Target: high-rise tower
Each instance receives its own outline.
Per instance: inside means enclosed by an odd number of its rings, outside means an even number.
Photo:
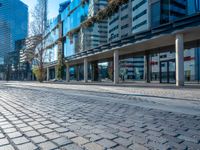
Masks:
[[[23,39],[27,36],[28,32],[28,7],[24,3],[19,0],[0,0],[0,64],[3,64],[4,62],[4,58],[5,54],[9,52],[14,51],[15,47],[15,41],[22,39]]]

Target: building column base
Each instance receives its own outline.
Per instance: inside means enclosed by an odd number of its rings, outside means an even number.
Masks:
[[[184,86],[184,45],[183,34],[177,34],[176,37],[175,41],[176,53],[176,86]]]
[[[70,82],[70,75],[69,68],[69,64],[66,64],[66,82]]]
[[[87,83],[88,81],[88,61],[86,57],[84,60],[84,82]]]
[[[114,52],[114,84],[118,84],[119,82],[119,52],[120,51],[116,50]]]

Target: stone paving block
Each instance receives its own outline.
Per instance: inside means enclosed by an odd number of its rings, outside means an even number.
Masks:
[[[66,121],[70,122],[68,123],[74,123],[78,121],[74,119],[70,119]]]
[[[142,136],[133,136],[135,137],[130,137],[129,140],[132,140],[133,143],[137,143],[142,145],[148,142],[148,139],[146,137]]]
[[[0,146],[6,145],[10,143],[9,142],[7,138],[2,138],[4,139],[0,139]]]
[[[69,130],[69,129],[61,127],[59,128],[53,129],[56,131],[60,133],[68,132]]]
[[[91,132],[89,133],[99,134],[105,132],[103,130],[99,129],[93,129],[89,131]]]
[[[177,143],[173,141],[170,141],[166,143],[162,146],[166,146],[166,150],[168,147],[168,149],[172,149],[183,150],[187,150],[187,146],[186,145]]]
[[[129,149],[134,150],[150,150],[148,148],[140,144],[136,143],[135,143],[129,147]]]
[[[28,123],[30,126],[37,125],[40,123],[36,121],[33,121]]]
[[[164,143],[168,142],[167,138],[161,137],[156,137],[151,135],[147,137],[148,140],[149,138],[149,140],[154,142],[157,143],[166,144]]]
[[[188,150],[200,150],[200,143],[198,144],[192,142],[186,141],[185,140],[182,144],[182,146],[186,146]]]
[[[102,137],[98,135],[94,134],[89,134],[84,137],[86,137],[90,139],[90,141],[94,141],[92,142],[102,139]]]
[[[27,123],[34,121],[32,118],[28,118],[26,119],[22,120]]]
[[[70,139],[75,143],[79,145],[83,145],[89,142],[88,140],[82,137],[78,137]]]
[[[84,136],[88,134],[89,132],[90,134],[90,130],[85,129],[81,128],[81,129],[76,131],[76,133],[80,136]]]
[[[88,130],[94,129],[94,127],[93,126],[85,125],[81,127]]]
[[[118,146],[111,149],[114,150],[131,150],[127,148],[122,146]]]
[[[49,127],[47,128],[54,129],[60,127],[59,125],[55,124],[49,124],[45,126]]]
[[[23,132],[25,132],[33,130],[33,128],[29,126],[25,127],[19,129]]]
[[[1,117],[0,122],[3,122],[7,120],[5,118],[2,118]]]
[[[33,128],[38,129],[46,128],[44,127],[46,126],[39,124],[35,125],[33,125]]]
[[[25,144],[19,145],[16,147],[20,150],[34,150],[39,149],[32,143],[27,143]]]
[[[27,127],[28,125],[24,123],[19,124],[15,125],[19,128]]]
[[[12,122],[14,125],[21,124],[24,122],[20,120],[14,120],[16,121],[12,121]]]
[[[102,136],[101,137],[112,140],[113,139],[114,139],[118,137],[114,134],[106,133],[102,133],[98,135]]]
[[[71,125],[67,126],[67,128],[73,131],[79,130],[81,127],[82,126],[74,125]]]
[[[0,139],[5,137],[6,136],[2,133],[0,133]]]
[[[54,131],[51,129],[45,128],[41,128],[43,129],[39,129],[38,132],[40,132],[42,134],[50,133]]]
[[[34,119],[39,122],[46,121],[46,119],[42,117],[40,118]]]
[[[125,132],[130,132],[134,130],[134,128],[133,127],[129,128],[125,127],[120,127],[119,130]],[[140,129],[143,131],[145,129]]]
[[[23,133],[28,137],[34,137],[39,135],[39,133],[33,130],[34,131],[30,131]]]
[[[144,127],[147,129],[159,132],[163,130],[161,126],[159,125],[154,125],[151,124],[147,125],[147,127]]]
[[[40,144],[39,143],[39,147],[45,150],[52,150],[58,147],[53,143],[49,141],[48,141]]]
[[[18,132],[15,132],[7,134],[9,137],[10,138],[12,139],[13,138],[21,137],[23,135],[21,133],[17,131]]]
[[[176,133],[176,132],[163,129],[165,130],[159,133],[162,133],[166,135],[169,135],[174,137],[180,135]]]
[[[44,125],[52,124],[52,122],[50,121],[42,121],[40,122],[43,126]]]
[[[168,135],[163,135],[162,137],[166,138],[168,141],[172,141],[178,143],[179,144],[183,142],[184,140],[179,138]]]
[[[162,132],[152,131],[154,130],[149,130],[144,133],[146,133],[150,135],[157,136],[155,137],[160,137],[162,134]]]
[[[143,132],[147,131],[148,129],[135,126],[130,128],[134,130],[134,131]]]
[[[121,138],[117,138],[113,140],[115,141],[115,142],[123,146],[127,147],[131,145],[132,143],[133,142],[127,139]]]
[[[18,131],[14,128],[8,128],[3,130],[5,131],[4,132],[8,134],[8,133],[12,133]]]
[[[15,150],[13,146],[11,145],[7,145],[3,146],[0,146],[0,150]]]
[[[82,148],[74,144],[71,144],[61,147],[61,150],[84,150]]]
[[[18,138],[12,139],[13,142],[17,145],[27,143],[30,141],[26,138],[24,137],[20,137]]]
[[[87,143],[89,144],[85,144],[84,146],[86,150],[103,150],[105,149],[101,146],[95,143]]]
[[[95,142],[97,143],[105,148],[112,148],[118,145],[117,144],[117,143],[114,142],[110,140],[106,139],[102,139],[102,140]]]
[[[59,137],[61,138],[54,139],[53,142],[54,142],[60,146],[62,146],[67,145],[72,143],[73,142],[68,139],[64,137]]]
[[[48,140],[42,136],[37,136],[30,139],[32,140],[32,141],[37,144],[40,143],[42,143]]]
[[[12,124],[8,123],[9,124],[1,125],[0,127],[3,129],[13,128],[14,126]]]
[[[67,133],[62,133],[61,135],[66,137],[70,139],[73,138],[77,137],[77,135],[75,133],[71,132],[65,132]]]
[[[44,134],[48,139],[55,139],[61,136],[56,132],[50,132],[52,133]]]
[[[11,124],[7,121],[2,121],[4,122],[0,122],[0,127],[4,125],[6,125]]]
[[[117,135],[124,138],[128,138],[132,136],[132,135],[125,132],[118,132]]]
[[[177,138],[187,141],[192,142],[198,144],[200,141],[200,137],[191,137],[183,135],[179,135]]]

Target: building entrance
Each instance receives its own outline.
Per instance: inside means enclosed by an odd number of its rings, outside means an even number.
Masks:
[[[175,78],[176,74],[175,63],[175,59],[171,59],[173,60],[169,60],[161,61],[160,64],[160,82],[163,83],[175,83],[176,81],[176,76]]]

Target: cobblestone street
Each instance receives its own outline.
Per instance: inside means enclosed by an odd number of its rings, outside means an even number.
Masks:
[[[157,149],[162,150],[166,149],[179,150],[200,150],[200,89],[196,89],[160,88],[144,88],[140,87],[136,88],[124,87],[89,85],[71,85],[57,84],[22,82],[0,82],[0,150],[27,150],[40,149],[49,150],[53,149],[74,150],[136,150]]]

